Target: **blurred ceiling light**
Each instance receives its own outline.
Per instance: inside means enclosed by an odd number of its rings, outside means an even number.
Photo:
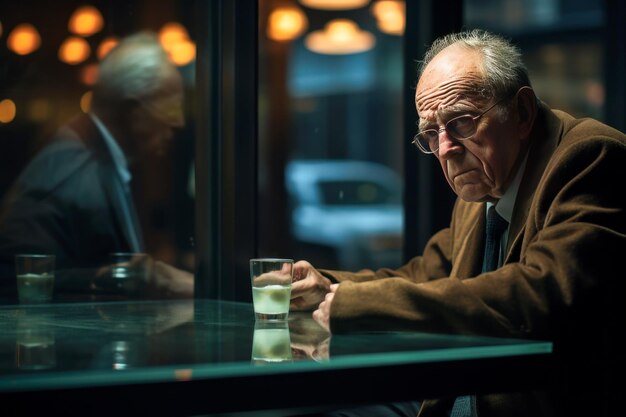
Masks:
[[[85,5],[76,9],[70,18],[68,25],[68,29],[73,33],[82,36],[90,36],[100,31],[104,25],[104,21],[101,13],[96,7],[89,5]]]
[[[312,51],[323,54],[349,54],[367,51],[373,47],[375,43],[375,37],[371,33],[359,29],[356,23],[347,19],[335,19],[326,24],[324,30],[311,32],[305,39],[305,46]]]
[[[379,0],[372,4],[372,12],[376,18],[378,27],[381,32],[393,35],[401,35],[404,33],[405,25],[405,5],[404,1],[398,0]]]
[[[19,55],[26,55],[31,53],[38,49],[41,43],[41,38],[36,28],[32,24],[24,23],[18,25],[12,30],[7,39],[7,46],[14,52]]]
[[[302,10],[295,6],[283,6],[273,10],[268,18],[267,33],[268,38],[277,41],[287,41],[292,40],[300,36],[305,31],[308,26],[308,21],[306,16]]]
[[[371,0],[300,0],[300,3],[305,6],[310,8],[328,10],[344,10],[360,8],[366,6]]]
[[[80,102],[80,106],[81,110],[85,113],[88,113],[90,110],[92,98],[92,92],[90,91],[86,91],[81,97]]]
[[[0,101],[0,123],[4,123],[7,124],[13,121],[16,115],[16,108],[15,104],[12,100],[8,99],[3,99],[5,100]]]
[[[118,39],[115,37],[108,37],[103,40],[102,41],[98,47],[97,51],[97,55],[98,59],[102,60],[108,53],[109,51],[115,47],[118,43]]]
[[[195,59],[196,53],[196,44],[189,40],[182,40],[177,42],[169,44],[165,51],[168,53],[170,59],[175,65],[180,66],[184,66],[190,63]]]
[[[84,66],[81,70],[80,75],[80,79],[82,83],[86,85],[90,86],[94,85],[98,75],[98,64],[92,63]]]
[[[177,22],[168,22],[162,26],[158,33],[159,39],[162,45],[166,45],[170,43],[178,42],[182,40],[188,40],[188,33],[185,27],[181,24]]]
[[[61,45],[58,52],[58,56],[60,60],[68,64],[73,65],[79,64],[87,59],[91,52],[90,46],[85,39],[78,37],[68,37]]]
[[[196,53],[196,46],[194,42],[189,39],[188,32],[182,24],[175,22],[168,22],[162,26],[158,34],[160,43],[167,53],[171,61],[178,66],[183,66],[189,64],[195,59]]]

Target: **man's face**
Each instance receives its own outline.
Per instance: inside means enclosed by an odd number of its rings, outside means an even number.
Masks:
[[[159,93],[151,97],[140,100],[134,120],[132,130],[133,139],[138,145],[142,154],[152,154],[161,155],[165,153],[169,144],[174,136],[174,130],[184,126],[183,109],[183,90],[182,81],[178,72],[173,72],[165,77]]]
[[[504,118],[500,115],[497,106],[477,120],[477,130],[474,136],[462,141],[455,140],[445,130],[439,133],[439,150],[434,154],[438,159],[447,181],[458,196],[467,201],[493,201],[500,198],[514,175],[514,168],[523,146],[511,117]],[[427,66],[417,86],[415,98],[416,108],[420,118],[420,130],[427,128],[442,129],[451,118],[467,114],[478,116],[491,105],[495,103],[496,97],[486,99],[479,97],[474,88],[481,84],[482,74],[479,54],[457,46],[451,46],[439,53]]]

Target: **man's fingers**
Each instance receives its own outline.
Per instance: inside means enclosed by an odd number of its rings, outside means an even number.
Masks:
[[[301,297],[295,297],[297,298],[292,298],[290,302],[290,309],[295,310],[305,307],[305,300]]]

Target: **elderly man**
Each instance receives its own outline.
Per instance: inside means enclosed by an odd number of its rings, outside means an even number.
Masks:
[[[449,35],[435,41],[424,58],[415,96],[420,131],[413,141],[420,151],[436,157],[450,186],[458,196],[449,227],[432,236],[423,253],[398,269],[364,270],[355,273],[314,269],[306,260],[296,263],[297,282],[293,284],[292,309],[314,309],[313,318],[333,333],[356,330],[397,329],[543,339],[554,341],[556,378],[553,388],[544,392],[502,393],[452,399],[424,400],[418,415],[540,416],[569,415],[609,415],[618,402],[616,368],[624,362],[617,350],[618,323],[625,317],[623,305],[624,288],[621,257],[626,251],[625,194],[619,184],[625,180],[626,135],[592,119],[578,119],[548,106],[536,98],[518,49],[500,37],[479,30]]]
[[[144,252],[144,246],[131,191],[131,167],[141,160],[164,152],[176,129],[183,126],[183,82],[179,71],[171,62],[154,34],[143,32],[124,38],[100,63],[98,79],[94,87],[91,110],[88,114],[81,114],[62,127],[48,145],[39,152],[20,175],[6,199],[0,219],[0,256],[5,268],[0,278],[6,293],[14,293],[13,256],[18,253],[47,253],[56,255],[57,265],[55,292],[88,292],[94,289],[93,279],[108,275],[100,269],[114,252]],[[153,265],[151,288],[154,294],[190,296],[193,290],[193,276],[157,261]]]

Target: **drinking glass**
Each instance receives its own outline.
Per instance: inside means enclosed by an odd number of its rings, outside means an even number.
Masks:
[[[293,272],[293,259],[269,258],[250,259],[250,268],[253,302],[256,320],[285,320],[288,318]]]
[[[15,263],[17,283],[18,297],[20,303],[28,304],[49,303],[52,299],[54,283],[55,259],[55,255],[45,254],[19,254],[15,256]]]

